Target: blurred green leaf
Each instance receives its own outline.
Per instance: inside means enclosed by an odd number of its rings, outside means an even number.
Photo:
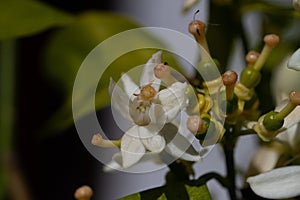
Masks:
[[[140,200],[141,198],[140,199],[140,194],[138,193],[136,193],[122,198],[119,200]]]
[[[56,133],[70,126],[73,121],[71,105],[72,105],[72,94],[73,86],[77,71],[87,55],[100,43],[111,36],[126,30],[138,28],[138,24],[121,15],[110,13],[88,12],[79,15],[74,23],[63,29],[56,32],[49,40],[48,44],[45,48],[43,61],[45,68],[45,72],[51,82],[56,83],[57,88],[61,90],[66,100],[64,104],[48,123],[47,132]],[[116,82],[120,77],[122,72],[126,72],[134,67],[145,64],[152,54],[158,50],[144,49],[130,52],[121,56],[107,67],[99,82],[98,89],[96,94],[95,105],[96,111],[111,103],[108,93],[109,80],[111,76]],[[86,104],[87,101],[90,101],[91,95],[88,90],[88,86],[92,81],[86,76],[86,86],[77,91],[81,96],[77,99],[73,100],[80,109],[79,113],[77,113],[78,118],[83,117],[91,111]],[[152,36],[143,32],[132,36],[129,45],[138,43],[146,47],[155,44],[162,44]],[[164,54],[163,59],[167,60],[170,65],[176,68],[174,60],[170,54]],[[104,50],[109,52],[109,48],[115,49],[114,47],[120,45],[121,48],[128,48],[116,43]],[[104,55],[100,55],[95,59],[105,59]]]
[[[155,188],[140,192],[141,199],[144,200],[163,199],[166,199],[166,197],[164,193],[164,191],[165,187],[163,186],[161,187],[159,187]]]
[[[5,40],[0,42],[0,120],[0,164],[0,199],[4,199],[4,197],[7,193],[8,176],[7,169],[7,160],[10,154],[12,154],[13,148],[12,149],[13,142],[13,138],[15,123],[15,81],[16,73],[15,69],[16,51],[16,44],[15,40]]]
[[[13,0],[9,1],[0,1],[0,40],[3,39],[13,38],[35,34],[48,28],[55,26],[60,26],[68,24],[72,21],[73,17],[68,14],[53,8],[43,3],[37,1],[29,0]]]
[[[188,193],[189,197],[190,200],[211,200],[211,196],[208,189],[206,185],[198,186],[193,186],[185,185],[186,189]]]
[[[167,200],[166,196],[164,195],[166,194],[162,194],[157,200]]]
[[[253,11],[257,12],[261,12],[267,14],[275,15],[280,16],[283,20],[283,18],[287,18],[291,17],[300,18],[300,14],[296,12],[293,8],[279,5],[273,3],[269,3],[264,1],[262,2],[253,2],[245,4],[242,7],[241,5],[240,11],[243,15],[244,14],[248,12],[253,12]]]

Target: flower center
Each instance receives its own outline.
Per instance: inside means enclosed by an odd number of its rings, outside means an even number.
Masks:
[[[148,125],[151,121],[149,114],[149,110],[151,105],[151,101],[156,95],[156,91],[150,84],[145,86],[141,89],[140,94],[134,94],[136,97],[133,101],[131,105],[130,112],[130,114],[133,120],[137,125],[144,126]]]
[[[151,85],[147,85],[142,88],[140,93],[139,96],[141,99],[142,100],[148,101],[152,100],[155,96],[156,95],[156,91]]]

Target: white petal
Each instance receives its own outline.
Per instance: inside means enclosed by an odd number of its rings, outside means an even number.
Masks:
[[[200,1],[198,0],[184,0],[183,12],[187,12],[189,10]]]
[[[159,100],[163,107],[166,112],[167,118],[167,122],[170,122],[174,120],[178,114],[183,108],[187,106],[187,101],[186,94],[187,84],[185,83],[176,82],[166,89],[160,91],[157,95],[157,99]]]
[[[110,80],[109,89],[109,93],[111,97],[111,105],[119,112],[120,112],[123,117],[131,121],[131,118],[129,112],[129,99],[128,97],[120,87],[116,84],[112,78]]]
[[[107,164],[103,167],[103,171],[106,172],[111,172],[115,170],[121,170],[122,168],[122,157],[120,152],[119,152],[115,154],[114,154],[112,158],[112,161]]]
[[[162,151],[165,147],[165,145],[166,143],[164,138],[160,135],[155,135],[150,138],[145,139],[141,139],[142,142],[146,148],[148,150],[152,152],[158,153]]]
[[[122,138],[121,143],[121,144],[122,164],[123,168],[127,168],[133,165],[139,161],[145,153],[145,151],[146,151],[144,146],[140,139],[137,137],[133,137],[131,136],[132,132],[131,128],[131,134],[128,134],[128,132],[125,133]]]
[[[154,73],[154,69],[156,65],[162,62],[162,51],[159,51],[152,55],[152,56],[147,62],[143,70],[140,81],[140,86],[144,86],[150,84],[148,83],[152,83],[152,87],[157,91],[158,91],[160,86],[161,80],[155,77]]]
[[[300,122],[300,106],[298,106],[284,119],[284,123],[283,127],[285,128],[289,128],[296,124]]]
[[[300,123],[299,123],[292,126],[286,130],[282,132],[278,135],[277,134],[276,138],[283,142],[288,144],[289,146],[295,150],[298,150],[295,148],[298,148],[300,143],[300,133],[299,135],[300,129]]]
[[[161,134],[165,137],[167,144],[165,148],[166,152],[176,158],[180,158],[189,161],[201,161],[201,157],[199,153],[195,149],[187,138],[186,138],[178,132],[178,128],[173,124],[170,123],[165,125],[165,126],[161,132]]]
[[[146,139],[151,138],[159,133],[160,129],[158,131],[157,128],[154,126],[150,126],[150,128],[148,124],[148,126],[140,126],[136,125],[132,127],[126,132],[126,136],[127,135],[133,138],[140,139]]]
[[[159,133],[165,124],[166,120],[166,116],[162,106],[157,104],[154,104],[150,107],[149,114],[151,121],[149,125],[145,126],[139,126],[138,128],[139,138],[144,139],[150,138],[154,136],[155,135],[159,134]]]
[[[256,174],[268,171],[274,169],[278,161],[281,154],[277,149],[269,147],[262,146],[255,152],[251,161],[249,170],[253,172],[249,172],[251,173],[255,173]]]
[[[300,166],[289,166],[291,167],[286,167],[275,169],[270,171],[253,177],[248,177],[247,181],[252,189],[256,194],[265,198],[279,199],[286,198],[294,197],[300,194]]]
[[[300,48],[295,52],[294,52],[292,56],[291,56],[289,61],[288,62],[288,68],[293,69],[297,71],[300,71]],[[298,7],[299,5],[299,0],[298,1]]]
[[[149,111],[149,116],[151,120],[151,124],[153,124],[157,126],[161,129],[166,122],[167,119],[166,112],[163,106],[159,104],[152,104]]]
[[[299,78],[300,80],[300,71],[296,71],[287,67],[288,60],[290,59],[290,56],[287,56],[273,71],[272,76],[271,87],[276,101],[276,105],[280,104],[281,101],[288,98],[290,92],[293,91],[299,91],[300,89]]]
[[[121,79],[123,83],[124,89],[127,95],[130,99],[133,97],[133,94],[138,93],[139,93],[139,88],[126,73],[123,73],[121,77]]]
[[[284,120],[283,128],[284,128],[283,130],[287,129],[296,124],[300,122],[300,106],[297,106]],[[286,105],[287,105],[289,100],[287,99],[286,99],[282,101],[281,102],[275,109],[276,112],[278,112],[282,110],[285,106]]]
[[[300,11],[300,0],[293,0],[293,5],[296,11],[297,10],[299,13]]]

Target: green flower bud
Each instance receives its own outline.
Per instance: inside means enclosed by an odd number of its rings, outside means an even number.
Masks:
[[[268,113],[267,113],[264,118],[263,120],[263,124],[265,128],[269,131],[275,131],[279,129],[283,126],[284,120],[280,118],[279,120],[278,116],[277,118],[278,112],[272,111]]]
[[[261,75],[259,71],[255,70],[253,67],[249,66],[245,68],[244,68],[241,74],[240,81],[244,86],[250,89],[256,87],[259,83],[261,79]]]
[[[215,132],[216,131],[216,127],[214,122],[213,122],[209,119],[205,117],[203,117],[202,120],[203,124],[203,128],[201,132],[199,132],[194,136],[201,141],[203,141],[205,139],[208,129],[212,129],[212,132]]]

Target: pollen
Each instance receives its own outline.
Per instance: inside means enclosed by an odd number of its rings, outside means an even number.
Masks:
[[[156,91],[151,85],[147,85],[145,86],[141,89],[141,91],[139,97],[143,100],[147,101],[151,100],[155,97],[156,93]]]

